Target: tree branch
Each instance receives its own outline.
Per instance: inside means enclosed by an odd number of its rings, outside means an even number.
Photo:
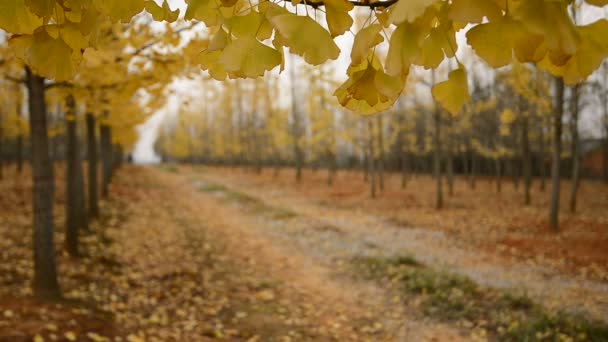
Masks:
[[[355,6],[360,7],[367,7],[371,9],[378,8],[387,8],[393,5],[399,1],[397,0],[390,0],[373,2],[365,1],[361,2],[352,0],[347,1]],[[298,4],[306,5],[315,9],[326,5],[323,0],[317,1],[308,1],[304,0]],[[282,0],[287,2],[289,0]]]

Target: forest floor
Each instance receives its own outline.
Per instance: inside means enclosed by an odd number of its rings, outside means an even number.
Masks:
[[[31,216],[29,179],[8,174],[0,183],[0,341],[286,341],[427,341],[490,340],[608,340],[608,250],[608,188],[582,183],[580,213],[564,216],[563,231],[554,234],[545,228],[542,195],[535,191],[533,207],[519,206],[521,196],[506,183],[500,196],[493,193],[487,181],[479,180],[475,191],[467,189],[464,181],[458,181],[454,197],[446,197],[447,207],[439,213],[432,208],[432,181],[423,177],[413,179],[405,190],[400,190],[397,176],[388,177],[385,191],[372,201],[359,173],[340,173],[333,187],[326,186],[323,173],[306,171],[302,182],[296,185],[292,170],[283,170],[277,177],[270,169],[261,174],[233,169],[164,165],[157,167],[126,166],[117,173],[108,201],[103,202],[101,218],[93,223],[83,238],[83,258],[71,260],[62,250],[63,201],[62,180],[58,177],[56,217],[60,278],[64,299],[56,303],[37,303],[31,296]]]

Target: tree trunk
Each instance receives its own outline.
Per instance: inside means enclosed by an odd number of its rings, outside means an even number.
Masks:
[[[540,169],[539,167],[540,179],[540,192],[544,192],[546,188],[546,176],[547,172],[546,163],[546,144],[544,132],[544,119],[541,120],[540,139],[539,161]]]
[[[88,172],[88,185],[89,217],[95,218],[99,216],[98,195],[98,178],[97,174],[98,168],[97,166],[98,162],[98,151],[96,135],[96,127],[95,118],[92,113],[87,113],[86,116],[87,144]]]
[[[496,157],[498,158],[495,158],[495,162],[496,182],[496,189],[497,193],[500,193],[502,188],[502,161],[500,157]]]
[[[102,171],[102,197],[107,198],[108,196],[108,188],[111,181],[112,165],[112,153],[111,134],[111,130],[110,126],[106,125],[100,125],[100,139]]]
[[[29,109],[29,118],[32,154],[33,196],[33,238],[34,272],[33,289],[36,296],[43,299],[55,299],[61,296],[57,275],[54,240],[53,205],[54,182],[53,169],[49,153],[49,142],[47,130],[47,124],[44,82],[43,78],[33,74],[26,68]]]
[[[524,184],[524,205],[531,205],[531,197],[530,193],[531,183],[531,158],[530,153],[529,130],[529,118],[525,114],[522,118],[521,126],[522,132],[522,156]]]
[[[572,109],[570,127],[572,141],[571,150],[572,168],[570,202],[569,204],[571,212],[576,212],[577,200],[577,196],[580,180],[580,158],[578,126],[579,114],[579,95],[580,85],[578,84],[572,88]]]
[[[407,185],[408,169],[408,156],[404,150],[403,152],[403,148],[402,146],[400,154],[401,180],[401,189],[405,189]]]
[[[448,194],[449,196],[453,196],[454,192],[454,172],[452,148],[450,144],[450,142],[448,142],[446,157],[446,168],[447,176]]]
[[[0,115],[0,180],[4,179],[3,178],[3,145],[2,147],[3,139],[3,132],[2,119]]]
[[[17,165],[16,169],[18,174],[21,174],[23,170],[23,135],[24,134],[20,133],[17,137],[16,152],[17,161]]]
[[[300,120],[300,116],[298,112],[296,94],[296,87],[295,80],[296,82],[294,59],[292,55],[291,60],[290,72],[291,92],[291,107],[293,118],[292,130],[293,140],[294,154],[296,170],[296,181],[301,183],[302,175],[303,158],[300,144],[301,124]]]
[[[441,153],[440,138],[441,130],[440,111],[437,107],[434,114],[434,129],[435,131],[433,137],[434,150],[433,167],[434,176],[436,180],[436,201],[435,206],[437,210],[443,208],[443,195],[442,190],[441,167]]]
[[[65,180],[66,184],[65,191],[66,200],[65,207],[66,212],[65,243],[65,247],[68,253],[73,257],[78,256],[78,231],[81,220],[79,217],[79,213],[78,174],[78,165],[80,162],[79,158],[75,114],[75,104],[73,96],[70,95],[67,99],[67,111],[65,116],[66,130],[66,176]]]
[[[470,172],[469,185],[472,190],[476,189],[476,178],[478,170],[477,159],[477,158],[474,151],[471,151],[471,163]]]
[[[561,147],[562,125],[564,94],[564,83],[562,78],[559,76],[556,80],[556,101],[554,110],[553,125],[552,157],[551,180],[551,188],[552,186],[549,217],[550,227],[554,230],[559,230],[559,218],[560,186],[560,165]]]
[[[384,164],[385,160],[384,149],[384,144],[383,129],[384,127],[383,122],[382,115],[377,115],[378,137],[378,180],[379,190],[382,191],[384,190]]]
[[[368,143],[368,170],[370,182],[370,194],[371,198],[376,198],[375,169],[375,159],[374,144],[373,127],[373,123],[370,118],[368,121],[368,136],[369,134]]]

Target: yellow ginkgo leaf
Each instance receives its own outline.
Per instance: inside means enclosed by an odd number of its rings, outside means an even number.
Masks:
[[[163,21],[172,22],[176,21],[179,16],[179,9],[172,11],[169,6],[166,0],[163,2],[162,7],[157,5],[155,1],[149,0],[145,1],[145,8],[147,12],[151,14],[156,21]]]
[[[377,57],[371,55],[358,65],[351,65],[348,70],[349,78],[334,93],[340,104],[345,107],[357,113],[364,115],[375,114],[388,109],[392,106],[401,93],[405,84],[404,77],[393,77],[388,75],[382,70],[382,66],[379,62]]]
[[[549,50],[555,51],[565,55],[571,55],[575,53],[579,43],[580,38],[572,21],[567,11],[567,5],[565,1],[525,0],[513,11],[513,17],[518,20],[527,32],[539,35],[544,38],[544,43]]]
[[[453,57],[456,47],[450,44],[456,44],[453,38],[455,32],[451,31],[450,33],[443,31],[442,25],[431,29],[427,37],[423,41],[421,45],[420,52],[416,61],[415,64],[423,66],[426,69],[436,68],[443,60],[446,55],[449,57]]]
[[[43,18],[50,17],[53,13],[56,4],[56,0],[25,0],[26,7],[27,5],[30,11],[38,16]]]
[[[70,79],[74,76],[76,68],[75,61],[71,48],[60,38],[55,39],[50,36],[44,28],[38,28],[33,35],[14,36],[8,41],[12,51],[38,74],[47,78],[62,81]]]
[[[423,35],[420,29],[417,25],[405,22],[397,26],[390,39],[389,49],[386,60],[386,69],[388,74],[396,77],[408,73],[410,65],[415,61],[420,52],[420,46]]]
[[[499,20],[478,25],[469,30],[466,35],[468,44],[473,48],[477,55],[487,62],[491,66],[495,68],[501,67],[507,65],[512,61],[513,51],[513,46],[517,38],[517,31],[516,24],[508,18],[504,18]]]
[[[255,11],[250,11],[248,14],[240,16],[232,16],[226,20],[226,26],[233,35],[237,37],[251,36],[255,36],[259,39],[264,40],[270,38],[273,30],[271,25],[267,18],[259,12]]]
[[[396,4],[392,6],[389,19],[389,22],[399,24],[406,21],[408,22],[412,22],[422,15],[426,9],[436,3],[439,0],[418,0],[414,1],[410,0],[399,0]]]
[[[372,24],[362,29],[355,35],[353,45],[351,52],[351,64],[356,65],[360,64],[365,57],[369,56],[369,50],[373,47],[381,43],[385,39],[379,34],[382,28],[381,24]]]
[[[461,67],[461,68],[451,71],[448,76],[448,80],[437,84],[432,89],[432,94],[435,100],[445,108],[449,112],[454,115],[458,115],[462,109],[463,105],[470,101],[470,95],[469,95],[467,78],[465,70]]]
[[[144,10],[144,0],[93,0],[96,7],[106,14],[114,21],[120,21],[126,23],[130,22],[133,17]]]
[[[468,23],[478,23],[482,22],[483,18],[486,17],[491,21],[499,19],[502,14],[500,8],[496,2],[488,0],[453,0],[449,10],[449,16],[453,21]]]
[[[31,12],[29,8],[25,6],[25,0],[11,0],[9,1],[0,1],[0,29],[1,29],[14,34],[32,34],[36,28],[43,24],[43,20]]]
[[[548,56],[538,63],[539,67],[555,75],[563,78],[565,84],[569,85],[573,85],[585,80],[595,71],[608,55],[608,41],[605,36],[608,31],[608,20],[604,19],[595,22],[589,25],[582,26],[578,28],[581,38],[581,43],[576,53],[562,65],[558,65]]]
[[[265,72],[272,69],[281,63],[282,56],[278,51],[258,41],[255,37],[249,36],[237,39],[227,45],[218,58],[217,63],[223,65],[226,72],[237,77],[244,78],[253,78],[264,75]]]
[[[345,0],[325,0],[324,3],[326,11],[326,19],[331,36],[334,37],[341,35],[345,32],[349,30],[353,23],[353,18],[347,13],[354,8],[354,5],[349,2]]]
[[[281,36],[281,45],[287,46],[292,53],[302,56],[307,63],[314,65],[318,65],[330,59],[334,60],[338,58],[340,51],[338,47],[328,32],[321,26],[311,18],[307,16],[298,16],[294,14],[283,14],[272,17],[270,20],[272,24]]]

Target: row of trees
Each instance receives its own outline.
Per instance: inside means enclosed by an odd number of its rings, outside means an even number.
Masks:
[[[30,160],[33,179],[33,234],[34,268],[33,291],[39,298],[52,299],[61,295],[58,279],[54,241],[55,231],[53,213],[56,164],[60,163],[65,168],[65,224],[64,247],[71,257],[80,257],[79,238],[82,231],[88,229],[89,220],[98,218],[100,214],[99,198],[107,198],[113,173],[121,164],[138,139],[136,128],[165,103],[165,87],[172,79],[172,54],[166,54],[161,59],[155,49],[166,48],[168,40],[147,28],[150,23],[143,17],[139,24],[128,26],[107,22],[101,26],[97,38],[98,49],[85,51],[81,68],[71,81],[52,81],[40,76],[14,54],[13,50],[5,44],[0,51],[0,88],[4,105],[0,109],[0,178],[7,167],[16,167],[15,177],[22,177],[24,160]],[[132,32],[139,32],[136,38]]]
[[[360,168],[370,183],[370,193],[373,197],[377,189],[384,189],[384,170],[400,170],[404,188],[411,173],[433,173],[437,180],[436,208],[443,207],[443,187],[447,185],[447,194],[453,194],[455,174],[466,175],[471,188],[475,188],[477,176],[494,176],[497,192],[501,191],[504,177],[511,176],[516,187],[522,182],[522,204],[531,205],[532,177],[538,177],[540,190],[544,190],[549,172],[557,172],[557,179],[568,177],[572,179],[569,204],[570,210],[575,212],[578,186],[581,175],[581,114],[584,110],[591,115],[586,124],[599,120],[602,128],[603,177],[608,182],[608,114],[606,99],[608,92],[608,62],[588,82],[566,88],[559,79],[529,65],[515,64],[494,74],[484,70],[470,77],[472,101],[455,117],[433,103],[422,93],[433,85],[434,74],[421,72],[412,76],[409,89],[399,99],[394,109],[365,121],[342,110],[330,91],[333,84],[326,67],[297,67],[298,76],[290,75],[291,87],[282,90],[280,85],[287,82],[274,75],[267,75],[265,79],[221,84],[206,82],[194,99],[189,99],[176,116],[166,116],[155,150],[166,160],[248,166],[259,172],[264,167],[274,167],[276,173],[284,164],[296,167],[298,180],[303,166],[327,169],[327,182],[331,185],[338,168]],[[568,128],[562,132],[560,126],[565,122]],[[556,141],[567,148],[555,147]]]

